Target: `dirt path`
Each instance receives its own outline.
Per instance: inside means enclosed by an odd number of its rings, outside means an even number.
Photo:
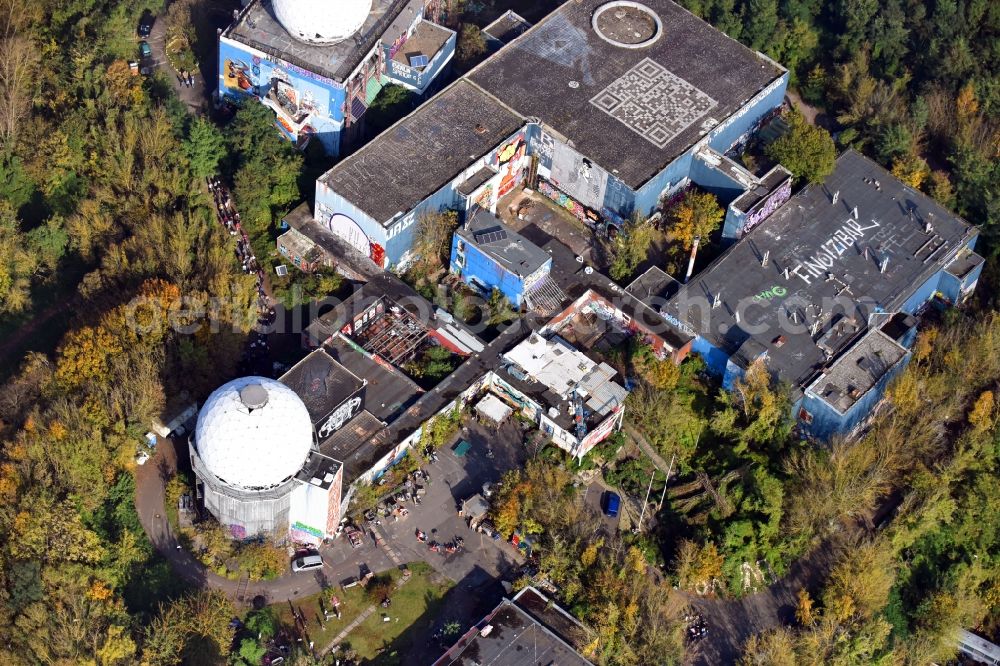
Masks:
[[[664,460],[642,434],[632,426],[625,422],[624,427],[627,434],[632,438],[647,457],[649,457],[655,466],[666,475],[670,472],[668,463]]]
[[[26,341],[53,318],[69,309],[75,308],[78,299],[74,296],[65,301],[51,304],[34,315],[13,333],[0,343],[0,360],[6,365],[16,366],[21,363],[22,358],[14,359],[7,358],[23,346]]]
[[[704,598],[690,594],[691,607],[703,616],[709,629],[707,637],[692,645],[690,663],[697,666],[713,666],[736,663],[741,653],[743,644],[752,635],[780,625],[793,623],[799,589],[815,590],[828,574],[834,564],[839,542],[835,537],[819,545],[810,553],[795,563],[787,575],[763,591],[735,600]]]

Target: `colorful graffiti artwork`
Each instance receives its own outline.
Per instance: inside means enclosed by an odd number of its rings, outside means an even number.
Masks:
[[[474,203],[481,208],[486,209],[491,209],[493,204],[493,186],[491,182],[485,186],[479,196],[475,199]]]
[[[527,146],[524,135],[521,133],[496,150],[497,169],[506,169],[498,187],[497,197],[502,197],[511,191],[523,178],[523,162]]]
[[[373,242],[370,245],[370,257],[377,266],[383,267],[385,259],[385,250],[383,246],[377,243]]]
[[[538,191],[588,225],[596,225],[601,223],[602,219],[599,213],[583,205],[559,190],[544,179],[539,179]]]
[[[746,234],[766,219],[782,205],[788,201],[791,195],[791,178],[789,177],[773,192],[763,201],[749,211],[745,221],[741,230],[741,236]]]

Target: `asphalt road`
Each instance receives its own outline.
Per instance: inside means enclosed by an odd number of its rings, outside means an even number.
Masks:
[[[272,603],[305,596],[359,574],[363,564],[375,572],[382,572],[403,563],[424,560],[446,577],[468,588],[489,584],[519,560],[511,546],[484,538],[468,529],[464,520],[457,515],[457,502],[480,491],[484,482],[498,480],[504,471],[524,462],[520,429],[510,424],[496,434],[472,424],[468,434],[461,434],[474,444],[467,456],[458,458],[448,446],[440,451],[438,463],[426,467],[432,479],[420,506],[409,503],[410,516],[398,522],[383,522],[379,529],[396,560],[376,544],[370,530],[366,530],[366,539],[361,547],[353,549],[344,537],[321,550],[325,563],[324,568],[313,572],[288,573],[275,580],[251,582],[245,593],[245,600],[261,594]],[[186,459],[186,444],[161,439],[154,456],[136,470],[136,507],[142,524],[155,548],[168,560],[176,573],[189,584],[220,590],[235,601],[240,582],[222,577],[208,570],[189,553],[181,548],[167,521],[164,510],[165,484],[177,470],[178,452]],[[466,550],[450,555],[434,553],[415,539],[414,532],[417,526],[442,543],[459,534],[465,538]],[[490,441],[495,454],[491,460],[485,456],[486,442]]]
[[[149,36],[146,40],[150,45],[152,52],[152,59],[142,63],[143,66],[150,66],[165,73],[172,84],[178,96],[185,104],[192,113],[199,114],[203,111],[203,104],[206,98],[206,86],[205,81],[197,69],[193,72],[194,84],[190,87],[182,84],[179,73],[173,69],[166,57],[166,16],[157,16]],[[138,58],[138,35],[137,38],[137,56]]]

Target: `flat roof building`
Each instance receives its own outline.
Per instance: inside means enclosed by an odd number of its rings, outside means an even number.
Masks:
[[[692,180],[703,183],[730,201],[758,182],[744,170],[735,175],[720,167],[719,155],[742,145],[782,104],[788,72],[766,57],[739,44],[669,0],[650,0],[646,3],[584,0],[564,3],[537,24],[512,37],[506,45],[451,86],[318,180],[315,219],[338,228],[348,217],[350,230],[367,244],[383,248],[381,265],[404,264],[410,260],[415,226],[419,216],[450,208],[464,213],[475,206],[495,213],[497,201],[520,185],[532,186],[590,226],[619,225],[635,214],[647,216]]]
[[[946,302],[961,303],[974,288],[983,264],[973,250],[979,231],[925,195],[909,187],[860,154],[849,150],[837,159],[836,168],[823,185],[811,185],[799,192],[678,291],[660,310],[668,321],[696,338],[692,347],[729,386],[754,360],[763,357],[774,376],[792,386],[796,406],[807,397],[800,419],[809,430],[821,436],[854,428],[875,406],[851,396],[855,394],[879,394],[891,371],[902,367],[913,332],[898,332],[894,340],[876,332],[898,313],[915,314],[935,296]],[[819,400],[841,414],[833,422],[817,418],[809,406]]]
[[[503,223],[489,211],[480,209],[469,216],[464,224],[455,231],[452,241],[450,270],[487,299],[495,288],[503,293],[515,308],[520,308],[526,292],[548,275],[552,265],[552,257],[536,245]]]
[[[434,666],[458,666],[472,662],[497,666],[513,666],[557,664],[561,666],[591,666],[590,662],[578,652],[589,632],[582,624],[531,586],[523,589],[511,599],[505,599],[488,615],[475,625],[452,646],[444,655],[434,662]]]

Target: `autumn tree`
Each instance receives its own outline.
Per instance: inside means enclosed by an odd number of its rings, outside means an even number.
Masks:
[[[29,249],[13,212],[6,206],[0,206],[0,314],[23,311],[30,302],[31,279],[37,264],[36,256]]]
[[[833,171],[835,164],[836,150],[829,132],[819,127],[809,124],[801,113],[793,111],[785,115],[789,128],[786,133],[769,144],[766,149],[767,155],[787,168],[795,177],[810,183],[820,183]]]
[[[441,269],[450,259],[452,236],[459,223],[458,212],[450,210],[422,214],[418,219],[414,245],[414,251],[417,255],[425,271],[432,273]]]
[[[5,150],[9,150],[11,141],[16,137],[31,108],[32,94],[39,57],[39,49],[34,43],[28,28],[35,12],[39,10],[38,6],[32,7],[32,3],[24,3],[17,0],[1,0],[0,5],[0,142]]]
[[[720,227],[725,213],[715,196],[708,192],[704,192],[694,189],[689,189],[677,203],[671,208],[671,221],[670,234],[673,239],[683,245],[684,249],[689,250],[692,246],[695,238],[706,239]]]
[[[645,219],[639,217],[629,221],[618,231],[610,242],[608,250],[610,257],[609,275],[616,281],[621,281],[631,276],[642,262],[646,260],[655,235],[655,228]]]

